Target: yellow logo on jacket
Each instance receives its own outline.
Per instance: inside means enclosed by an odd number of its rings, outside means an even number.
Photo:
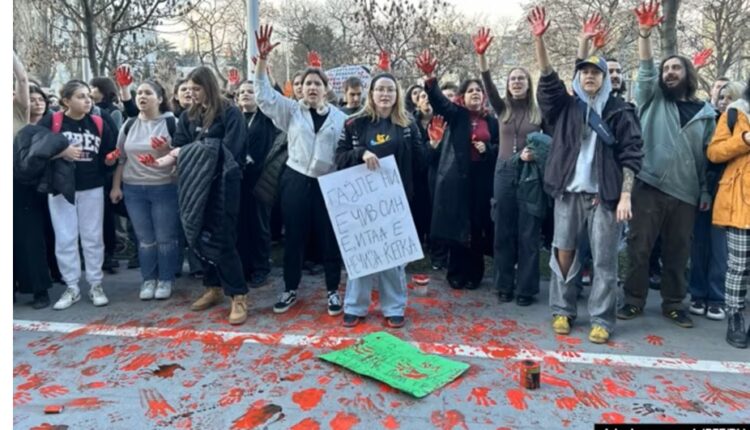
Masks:
[[[390,135],[384,134],[377,134],[374,140],[371,140],[370,145],[375,146],[381,145],[390,141],[391,139]]]

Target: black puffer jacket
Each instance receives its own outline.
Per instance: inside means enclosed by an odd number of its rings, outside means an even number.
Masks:
[[[61,134],[55,134],[45,127],[34,125],[28,125],[19,131],[14,140],[14,162],[13,166],[14,180],[26,185],[32,186],[42,193],[47,193],[55,195],[62,194],[69,203],[73,204],[75,200],[75,163],[61,158],[51,159],[67,148],[69,143],[66,137]]]
[[[201,258],[212,264],[217,264],[222,254],[223,246],[230,238],[225,237],[226,232],[225,225],[226,185],[227,181],[240,179],[240,169],[231,152],[216,138],[206,138],[182,147],[178,160],[178,197],[180,214],[188,245]]]
[[[570,95],[556,72],[540,77],[537,95],[539,105],[545,119],[554,125],[553,137],[545,168],[544,183],[545,190],[551,197],[555,198],[563,193],[575,172],[575,167],[581,147],[582,128],[585,120],[584,114],[577,105],[577,96]],[[599,183],[599,197],[605,207],[612,209],[616,208],[620,198],[623,176],[623,168],[627,167],[636,174],[640,171],[643,154],[640,122],[633,106],[614,95],[610,95],[602,111],[601,117],[615,137],[615,145],[607,146],[601,139],[597,138],[595,158],[595,167]]]
[[[278,184],[281,173],[285,167],[288,157],[288,142],[286,133],[282,132],[277,134],[272,146],[265,160],[262,172],[253,191],[254,195],[259,201],[268,206],[273,206],[278,192]]]

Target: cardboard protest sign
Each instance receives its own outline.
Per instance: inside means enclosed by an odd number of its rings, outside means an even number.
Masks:
[[[380,159],[380,168],[372,172],[363,164],[323,176],[318,179],[332,225],[349,278],[354,279],[409,263],[423,258],[422,250],[398,168],[393,155]]]
[[[347,66],[342,66],[327,70],[326,74],[329,80],[329,85],[339,98],[343,98],[343,85],[346,80],[351,77],[358,77],[362,83],[363,89],[368,89],[371,76],[367,69],[359,65],[349,65]]]
[[[451,360],[435,355],[424,354],[410,344],[386,332],[377,332],[365,336],[354,346],[318,356],[324,360],[342,366],[359,374],[364,375],[385,383],[418,398],[424,397],[433,391],[449,383],[458,377],[470,367],[468,364]]]

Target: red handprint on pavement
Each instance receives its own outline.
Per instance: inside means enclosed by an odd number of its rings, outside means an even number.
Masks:
[[[493,406],[497,404],[497,402],[488,396],[489,388],[485,387],[474,387],[471,392],[467,399],[469,401],[474,401],[477,405],[486,407],[489,406]]]
[[[141,390],[141,405],[148,408],[146,415],[150,418],[167,417],[171,414],[175,413],[176,411],[158,391],[151,389],[144,390]]]
[[[52,398],[67,394],[70,391],[66,387],[59,385],[49,385],[51,386],[46,386],[39,389],[41,395],[46,398]]]
[[[662,346],[664,341],[665,340],[661,337],[656,335],[647,335],[645,339],[649,344],[657,346]]]

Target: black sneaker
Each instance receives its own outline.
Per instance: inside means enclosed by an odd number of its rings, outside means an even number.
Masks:
[[[696,315],[705,315],[707,311],[707,306],[705,302],[701,300],[695,300],[691,302],[689,309],[689,313]]]
[[[519,306],[524,307],[529,306],[534,302],[534,298],[532,296],[528,296],[518,295],[516,299],[516,304]]]
[[[391,317],[386,317],[386,322],[388,327],[393,328],[400,328],[404,326],[405,324],[405,318],[402,316],[389,316]]]
[[[685,311],[681,310],[671,310],[663,313],[663,315],[673,321],[677,325],[684,328],[693,328],[693,322]]]
[[[45,295],[35,296],[30,304],[32,308],[37,310],[45,308],[50,306],[51,302],[48,294],[43,294]]]
[[[514,297],[513,293],[500,292],[498,295],[499,301],[502,303],[507,303],[512,302]]]
[[[335,316],[341,314],[343,310],[343,308],[340,297],[336,291],[329,291],[328,294],[328,314],[331,316]]]
[[[748,338],[750,335],[750,329],[746,335],[744,327],[744,318],[742,314],[738,312],[729,314],[726,340],[732,347],[744,349],[748,347]]]
[[[343,319],[343,326],[346,327],[354,327],[364,320],[364,317],[360,317],[355,315],[349,314],[344,314]]]
[[[625,304],[618,310],[616,315],[618,319],[627,320],[633,319],[637,316],[642,313],[642,309],[634,305],[630,304]]]
[[[296,302],[297,298],[297,291],[285,291],[280,297],[278,302],[274,305],[273,309],[274,313],[284,313]]]
[[[448,281],[451,288],[454,289],[459,290],[464,289],[465,285],[465,283],[459,281],[454,279],[453,280],[449,279]]]

